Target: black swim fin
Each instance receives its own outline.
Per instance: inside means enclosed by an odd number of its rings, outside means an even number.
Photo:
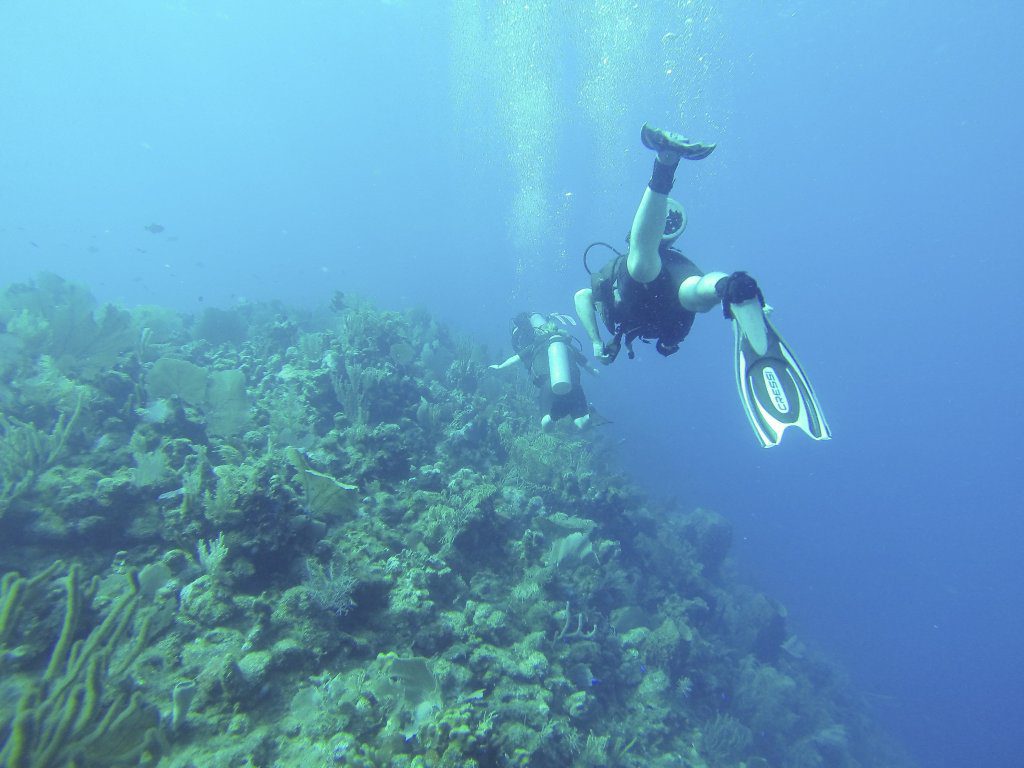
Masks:
[[[674,152],[684,159],[691,160],[699,160],[708,156],[715,148],[716,144],[706,144],[693,141],[677,133],[653,127],[646,123],[642,126],[641,135],[641,140],[645,147],[657,151],[669,151]]]

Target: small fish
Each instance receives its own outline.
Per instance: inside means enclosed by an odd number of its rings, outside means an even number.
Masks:
[[[153,234],[157,234],[162,233],[165,229],[165,227],[157,223],[153,223],[143,228]]]

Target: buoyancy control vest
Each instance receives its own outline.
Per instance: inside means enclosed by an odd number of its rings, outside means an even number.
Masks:
[[[676,249],[663,245],[659,251],[662,262],[662,269],[654,280],[646,284],[638,282],[628,275],[626,256],[619,256],[591,276],[593,300],[598,313],[607,328],[616,337],[613,346],[625,339],[629,357],[633,358],[632,342],[638,338],[645,342],[657,341],[656,347],[659,353],[666,356],[674,353],[689,332],[695,317],[694,313],[681,307],[678,297],[679,286],[687,277],[704,275],[697,266]]]

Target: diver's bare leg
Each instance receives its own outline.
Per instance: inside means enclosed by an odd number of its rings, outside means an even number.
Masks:
[[[768,339],[763,307],[764,300],[756,281],[744,272],[736,272],[731,275],[719,272],[712,272],[704,275],[686,278],[679,287],[678,294],[679,303],[686,309],[695,312],[706,312],[723,301],[726,305],[726,317],[734,319],[754,350],[763,355],[767,348]]]
[[[683,308],[689,311],[703,313],[719,305],[721,298],[716,289],[718,283],[721,279],[729,277],[726,273],[718,272],[711,272],[699,277],[693,276],[685,279],[680,286],[678,292],[679,301]]]
[[[668,195],[671,190],[675,171],[681,156],[671,151],[663,150],[658,153],[651,179],[636,212],[631,229],[627,265],[628,274],[638,282],[647,283],[655,279],[660,272],[662,266],[659,250],[668,212]]]
[[[765,354],[768,347],[768,332],[763,294],[755,279],[745,272],[739,271],[733,273],[715,287],[722,299],[726,317],[734,319],[739,330],[749,343],[752,349],[759,355]]]
[[[715,145],[692,141],[679,134],[655,128],[645,123],[641,130],[641,140],[644,146],[658,153],[650,181],[636,213],[630,235],[630,248],[627,260],[627,269],[632,278],[642,283],[648,283],[656,278],[662,267],[659,251],[668,211],[668,196],[673,184],[675,171],[680,159],[697,160],[705,158],[715,149]]]

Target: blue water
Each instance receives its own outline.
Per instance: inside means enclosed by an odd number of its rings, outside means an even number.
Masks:
[[[779,449],[759,449],[739,407],[731,375],[731,329],[716,311],[700,318],[679,354],[666,361],[646,347],[585,383],[630,474],[649,490],[720,511],[736,524],[736,562],[745,577],[789,606],[791,629],[838,661],[890,731],[926,766],[1018,765],[1024,744],[1018,718],[1024,704],[1021,435],[1022,191],[1022,5],[1008,2],[951,3],[675,2],[599,2],[571,12],[549,3],[115,2],[43,4],[11,0],[0,4],[0,285],[29,278],[44,268],[85,283],[104,300],[165,304],[188,310],[262,297],[309,305],[326,302],[335,290],[363,294],[390,308],[423,306],[507,356],[506,319],[521,308],[569,312],[573,292],[587,283],[578,254],[593,239],[621,244],[651,168],[637,135],[646,119],[720,144],[708,160],[680,167],[674,192],[691,215],[682,249],[704,269],[747,269],[759,279],[780,327],[810,372],[836,435],[828,444],[789,434]]]

